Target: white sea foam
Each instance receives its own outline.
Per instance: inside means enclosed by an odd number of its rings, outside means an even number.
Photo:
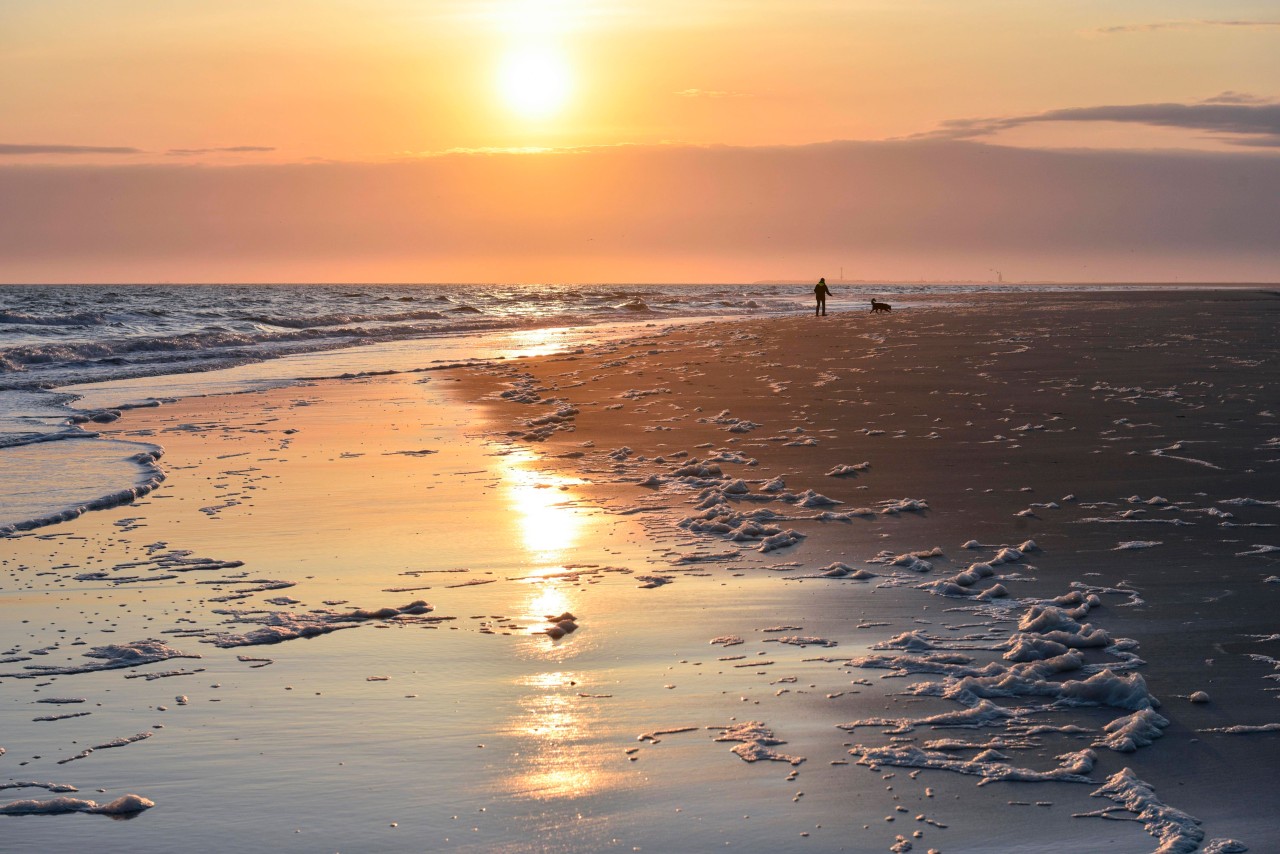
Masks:
[[[146,798],[133,794],[127,794],[105,804],[100,805],[94,801],[67,797],[61,797],[43,801],[31,800],[21,800],[0,805],[0,815],[52,815],[78,812],[83,813],[117,816],[135,814],[155,806],[154,802]]]
[[[816,492],[812,489],[808,489],[801,493],[795,495],[792,502],[797,506],[809,508],[813,507],[838,505],[844,503]]]
[[[23,788],[39,788],[44,789],[52,793],[57,793],[78,792],[78,788],[72,785],[47,782],[23,781],[11,781],[13,782],[0,783],[0,790],[16,789]]]
[[[767,642],[774,642],[788,644],[803,647],[812,646],[833,647],[838,645],[837,641],[815,636],[784,636],[773,639],[767,639]]]
[[[766,493],[778,493],[787,491],[785,481],[781,476],[777,476],[766,481],[760,486],[760,491]]]
[[[1261,733],[1270,732],[1280,732],[1280,723],[1269,723],[1258,725],[1235,725],[1220,727],[1203,728],[1197,731],[1205,733],[1232,734],[1232,735]]]
[[[885,765],[903,767],[939,769],[983,778],[978,785],[1001,781],[1034,782],[1063,782],[1094,783],[1087,775],[1092,771],[1096,757],[1092,750],[1086,749],[1057,756],[1060,765],[1046,772],[1011,765],[1004,758],[994,758],[965,760],[956,758],[944,752],[923,750],[914,746],[872,746],[856,745],[850,748],[849,753],[859,757],[858,764],[876,767]]]
[[[1201,850],[1203,854],[1241,854],[1250,850],[1244,843],[1234,839],[1212,839],[1207,842]]]
[[[869,470],[870,466],[870,462],[865,462],[854,464],[844,464],[838,465],[826,472],[826,476],[837,477],[842,477],[855,475]]]
[[[765,537],[760,543],[758,551],[765,553],[794,545],[807,536],[790,528],[773,535]]]
[[[119,737],[95,746],[87,748],[72,756],[57,761],[57,764],[62,765],[87,757],[96,751],[121,747],[151,738],[154,733],[147,731],[126,737]]]
[[[1198,849],[1204,836],[1197,819],[1182,811],[1167,805],[1157,797],[1151,785],[1142,780],[1128,767],[1110,776],[1103,786],[1093,792],[1091,796],[1108,798],[1121,806],[1079,815],[1109,818],[1117,809],[1133,814],[1149,834],[1159,840],[1159,846],[1153,854],[1190,854]]]
[[[1163,729],[1169,725],[1169,721],[1151,709],[1147,708],[1136,711],[1131,715],[1115,719],[1104,726],[1107,736],[1094,746],[1104,746],[1118,752],[1133,752],[1142,747],[1147,746],[1163,735]]]
[[[135,667],[173,658],[200,658],[200,654],[186,653],[171,647],[159,640],[147,639],[124,644],[115,644],[96,647],[84,653],[84,657],[96,659],[94,663],[62,666],[50,665],[24,665],[22,672],[0,673],[0,677],[33,678],[50,675],[70,675],[105,670]]]
[[[722,727],[723,733],[714,740],[724,742],[739,742],[731,751],[748,763],[765,760],[786,762],[796,767],[805,761],[805,757],[789,755],[773,749],[774,746],[785,744],[784,740],[776,738],[773,732],[760,721],[748,721]]]
[[[1147,518],[1119,516],[1115,517],[1086,517],[1077,521],[1081,523],[1112,524],[1161,524],[1179,527],[1186,527],[1195,524],[1181,519],[1155,518]]]
[[[262,626],[242,635],[224,632],[211,633],[204,641],[222,648],[277,643],[293,639],[313,637],[338,630],[353,628],[363,622],[373,620],[391,620],[428,614],[434,608],[421,599],[399,608],[387,607],[374,610],[358,609],[348,612],[318,611],[301,614],[291,612],[219,611],[229,617],[231,622],[258,624]]]
[[[904,512],[920,512],[928,510],[929,506],[926,501],[918,499],[905,498],[894,500],[888,500],[880,502],[876,505],[881,514],[895,515]]]

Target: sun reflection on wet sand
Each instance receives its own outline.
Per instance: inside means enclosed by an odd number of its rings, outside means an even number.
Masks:
[[[569,326],[511,331],[507,336],[510,342],[509,347],[499,352],[500,357],[510,359],[515,358],[540,356],[558,352],[564,349],[573,339],[574,334],[581,335],[581,330]]]
[[[516,745],[511,771],[502,784],[510,793],[537,801],[581,798],[620,786],[625,780],[617,769],[618,755],[602,705],[611,701],[586,687],[595,680],[593,673],[565,666],[594,645],[575,634],[556,641],[541,632],[548,618],[579,609],[578,584],[570,557],[581,542],[589,537],[594,515],[575,504],[577,497],[571,488],[584,481],[561,474],[536,470],[536,454],[520,449],[502,457],[498,469],[502,477],[502,491],[516,525],[515,533],[526,555],[519,601],[511,608],[530,627],[528,636],[518,643],[516,653],[539,671],[516,678],[519,710],[505,723],[504,732]]]
[[[572,600],[560,582],[552,580],[550,581],[536,582],[535,593],[529,601],[526,610],[526,615],[532,619],[542,619],[572,611]]]
[[[537,571],[546,572],[576,545],[585,523],[584,513],[571,505],[576,498],[569,490],[581,480],[555,473],[535,471],[525,466],[537,458],[529,451],[516,451],[502,458],[499,466],[508,503],[515,516],[521,541]]]
[[[564,671],[548,671],[524,678],[518,683],[534,692],[520,699],[520,714],[511,721],[509,735],[523,746],[515,759],[517,766],[505,784],[513,794],[539,800],[549,800],[582,797],[617,787],[622,781],[622,773],[607,766],[617,767],[617,749],[604,741],[606,721],[600,710],[600,699],[584,696],[584,674]]]

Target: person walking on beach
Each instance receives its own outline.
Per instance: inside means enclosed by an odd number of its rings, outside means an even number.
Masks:
[[[826,316],[826,297],[831,293],[825,282],[825,277],[821,277],[814,290],[816,301],[815,316]]]

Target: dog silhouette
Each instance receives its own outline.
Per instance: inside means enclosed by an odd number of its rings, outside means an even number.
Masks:
[[[888,313],[892,311],[892,306],[888,303],[877,301],[874,297],[871,301],[871,312],[875,313],[882,312]]]

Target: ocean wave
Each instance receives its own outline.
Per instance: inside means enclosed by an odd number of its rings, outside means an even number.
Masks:
[[[46,526],[76,518],[88,511],[103,509],[129,503],[153,491],[165,480],[166,475],[157,462],[164,452],[162,447],[152,445],[139,445],[146,449],[130,456],[127,460],[139,466],[140,474],[133,486],[114,490],[74,506],[62,508],[25,519],[0,525],[0,538],[14,533]]]
[[[107,314],[99,312],[86,312],[70,314],[43,315],[17,311],[6,311],[0,310],[0,324],[39,326],[85,326],[100,325],[106,321]]]
[[[297,353],[344,348],[359,344],[510,329],[598,323],[609,317],[639,317],[791,310],[789,302],[769,289],[726,287],[563,285],[545,284],[430,285],[140,286],[102,288],[95,286],[0,286],[0,389],[45,388],[143,376],[210,370]],[[747,295],[758,296],[760,303],[747,302]]]
[[[262,333],[257,335],[220,329],[179,335],[137,337],[12,347],[0,352],[0,371],[21,371],[33,366],[54,364],[87,365],[123,356],[142,354],[187,353],[220,350],[266,343],[314,338],[327,333],[307,329],[284,333]],[[350,330],[350,334],[357,334],[360,330]]]
[[[200,287],[136,286],[127,288],[0,286],[0,391],[6,392],[0,414],[9,413],[11,425],[0,437],[0,460],[12,462],[32,455],[20,446],[51,443],[69,457],[91,459],[103,438],[93,428],[94,412],[47,412],[30,401],[54,403],[57,396],[33,398],[21,392],[92,383],[198,373],[306,353],[409,340],[460,337],[506,330],[617,322],[625,316],[642,321],[657,315],[727,313],[700,289],[538,285],[443,286],[410,290],[394,286],[302,286],[258,287],[217,285]],[[12,532],[64,521],[85,512],[133,500],[158,485],[163,476],[154,460],[131,458],[141,477],[102,477],[67,503],[52,500],[45,506],[7,515],[0,524]],[[63,439],[89,439],[70,447]]]
[[[59,431],[38,433],[37,432],[0,434],[0,449],[57,441],[73,439],[89,439],[98,438],[100,434],[82,429],[75,425]]]
[[[444,316],[441,312],[427,309],[386,314],[353,314],[339,313],[306,317],[293,316],[289,317],[264,315],[252,316],[245,319],[255,323],[285,328],[298,329],[345,326],[353,324],[370,322],[391,323],[419,320],[439,319]]]
[[[15,347],[0,352],[0,391],[68,386],[83,383],[209,371],[303,353],[345,349],[358,345],[552,326],[555,319],[488,315],[463,311],[436,322],[380,326],[326,327],[288,331],[248,333],[224,332],[67,344]],[[578,325],[590,325],[595,322],[579,317]]]

